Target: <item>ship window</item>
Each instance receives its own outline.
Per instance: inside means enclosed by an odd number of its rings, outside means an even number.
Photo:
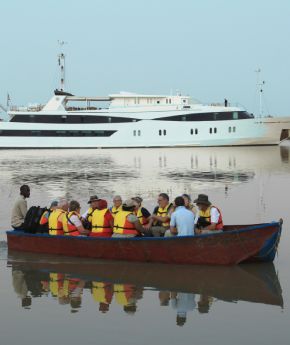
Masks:
[[[236,127],[234,125],[233,130],[233,132],[236,132]]]
[[[166,104],[168,104],[168,99],[166,99]]]
[[[166,135],[166,130],[163,130],[163,135]]]
[[[139,129],[138,131],[138,136],[142,135],[141,134],[141,131]]]
[[[195,129],[195,134],[198,134],[198,129]]]
[[[193,135],[193,129],[191,129],[190,132],[191,135]]]
[[[169,99],[169,104],[171,104],[171,99]]]
[[[210,128],[209,131],[210,134],[212,134],[212,128]]]
[[[136,136],[136,130],[133,131],[133,136]]]
[[[229,133],[231,133],[231,129],[233,128],[229,127],[228,130]]]
[[[238,119],[238,112],[233,112],[233,118],[234,120]]]
[[[160,104],[160,100],[157,100],[157,104]]]
[[[163,135],[162,134],[162,131],[160,129],[159,131],[159,136]]]
[[[79,130],[81,131],[75,130],[22,130],[4,130],[0,131],[0,136],[5,136],[13,137],[17,136],[34,137],[79,137],[87,136],[92,137],[98,136],[96,137],[108,137],[112,135],[117,131],[113,130],[97,130],[93,131]]]
[[[217,128],[214,128],[214,133],[217,133]]]
[[[186,121],[186,116],[182,116],[182,121]]]

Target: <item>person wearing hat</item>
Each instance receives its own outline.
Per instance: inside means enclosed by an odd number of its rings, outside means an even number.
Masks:
[[[149,220],[149,218],[151,215],[149,211],[146,208],[142,207],[142,203],[143,199],[140,197],[134,197],[133,200],[136,201],[136,205],[134,213],[135,213],[139,220],[142,225],[148,224]]]
[[[196,226],[196,234],[204,234],[221,232],[223,228],[223,224],[222,215],[220,211],[217,207],[212,205],[210,201],[208,200],[208,196],[204,194],[199,194],[197,199],[193,202],[198,206],[199,211],[198,212],[198,218]]]
[[[91,230],[92,226],[92,215],[94,210],[97,209],[99,200],[100,200],[97,195],[92,195],[94,196],[90,196],[88,203],[90,206],[88,210],[81,216],[81,220],[85,229],[90,230]]]
[[[138,203],[131,198],[125,201],[122,206],[122,209],[115,215],[114,220],[113,234],[112,237],[132,237],[139,236],[144,230],[138,218],[134,213],[137,204]]]

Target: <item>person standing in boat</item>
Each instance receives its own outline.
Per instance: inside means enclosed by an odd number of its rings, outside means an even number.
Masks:
[[[174,201],[175,211],[172,213],[170,223],[170,230],[165,231],[165,237],[176,236],[193,236],[194,234],[194,225],[195,217],[192,211],[186,208],[184,198],[181,196],[177,197],[176,197]]]
[[[114,218],[115,216],[118,212],[122,210],[122,199],[120,195],[116,195],[115,197],[114,195],[113,201],[113,205],[110,210],[113,216]]]
[[[92,226],[92,215],[95,209],[97,209],[98,203],[100,199],[99,199],[97,195],[92,195],[94,196],[90,196],[88,203],[90,206],[88,210],[83,214],[81,218],[83,225],[85,229],[91,230]]]
[[[112,237],[135,237],[139,235],[145,231],[141,224],[138,218],[134,213],[137,203],[132,198],[125,201],[122,206],[122,210],[117,213],[114,218],[114,224],[113,233]]]
[[[155,208],[150,218],[149,223],[144,226],[144,228],[152,232],[153,236],[156,237],[164,236],[165,232],[169,229],[170,225],[170,220],[171,214],[174,210],[173,204],[169,202],[169,196],[165,193],[160,193],[157,200],[158,204]]]
[[[69,205],[67,200],[65,199],[61,199],[58,204],[57,208],[51,212],[48,219],[49,233],[51,235],[63,235],[63,218],[67,213]]]
[[[220,211],[217,207],[212,205],[210,201],[208,200],[208,196],[204,194],[199,194],[197,199],[194,201],[198,207],[199,211],[198,212],[198,218],[197,222],[196,227],[197,228],[195,232],[198,234],[202,234],[217,233],[222,231],[223,227],[223,222],[222,215]]]
[[[84,228],[81,221],[80,212],[81,207],[78,201],[72,200],[69,205],[69,212],[64,215],[62,221],[63,225],[63,229],[64,235],[71,236],[89,235],[90,231]]]
[[[92,223],[91,231],[89,235],[89,236],[94,237],[111,237],[113,229],[114,219],[111,213],[108,208],[107,201],[102,199],[98,200],[97,208],[93,211],[91,225]]]
[[[143,225],[148,224],[151,215],[149,211],[146,208],[142,207],[142,203],[143,199],[140,197],[136,197],[132,198],[136,203],[136,207],[134,212],[135,214],[138,218],[142,226]]]
[[[22,230],[24,221],[27,211],[27,201],[26,199],[30,197],[30,189],[28,185],[22,185],[20,188],[20,195],[16,201],[12,209],[11,220],[11,224],[15,231],[16,230]]]

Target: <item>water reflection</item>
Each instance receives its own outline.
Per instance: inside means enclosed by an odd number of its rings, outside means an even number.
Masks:
[[[133,315],[137,312],[143,312],[138,303],[143,298],[146,304],[149,299],[155,299],[162,308],[170,308],[176,315],[176,325],[183,326],[191,312],[197,312],[201,314],[210,312],[216,301],[236,302],[243,301],[273,305],[283,307],[283,300],[281,287],[273,264],[252,265],[244,265],[233,267],[185,266],[176,266],[108,261],[84,260],[69,258],[61,258],[45,255],[25,254],[13,252],[9,252],[7,265],[11,267],[13,287],[22,307],[27,309],[33,307],[33,299],[37,297],[47,298],[50,303],[56,303],[65,307],[73,314],[85,306],[82,302],[82,298],[88,298],[97,304],[97,309],[102,313],[108,313],[113,305],[127,314]]]

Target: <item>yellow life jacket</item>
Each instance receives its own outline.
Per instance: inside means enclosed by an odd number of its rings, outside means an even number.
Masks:
[[[62,274],[56,273],[50,273],[49,276],[49,287],[51,294],[55,297],[59,297],[60,292],[63,288],[63,282],[64,278]]]
[[[64,210],[60,209],[56,209],[51,212],[48,219],[49,229],[49,234],[52,235],[59,235],[63,234],[63,227],[62,222],[63,221],[59,220],[61,214],[63,214],[63,216],[66,212]]]
[[[111,212],[113,217],[115,217],[116,214],[120,211],[122,211],[122,205],[120,205],[117,209],[114,205],[111,209]]]
[[[132,298],[133,292],[132,290],[127,288],[125,284],[114,284],[114,291],[115,299],[118,304],[122,306],[126,306],[132,302]]]
[[[94,211],[91,206],[88,210],[86,218],[88,222],[92,223],[92,215]]]
[[[143,225],[148,223],[148,222],[144,216],[143,217],[142,211],[142,207],[140,207],[137,211],[136,215],[139,220],[142,226]]]
[[[107,208],[101,210],[97,209],[94,210],[92,216],[92,232],[95,233],[110,233],[112,232],[110,224],[109,225],[105,218],[105,215],[108,210]]]
[[[70,219],[72,215],[76,215],[79,219],[79,215],[74,211],[72,211],[67,214],[63,216],[63,229],[64,235],[77,236],[81,235],[80,234],[75,224]]]
[[[96,302],[109,304],[110,303],[112,298],[112,294],[108,294],[106,290],[107,284],[106,284],[102,282],[97,282],[93,281],[92,284],[92,292],[93,298]]]
[[[138,235],[139,233],[135,227],[135,225],[131,223],[127,220],[127,216],[131,214],[133,214],[133,212],[120,210],[115,216],[114,221],[114,225],[113,232],[117,234],[131,234]]]
[[[211,210],[212,208],[216,208],[220,214],[217,225],[216,226],[216,230],[220,230],[223,229],[223,222],[221,213],[219,209],[215,206],[211,205],[205,211],[199,210],[199,217],[197,223],[197,227],[200,228],[205,227],[211,224]]]
[[[156,215],[164,218],[168,216],[169,212],[169,210],[172,206],[171,202],[170,204],[169,204],[164,208],[158,207],[156,214]],[[169,227],[170,225],[170,219],[169,221],[163,222],[158,222],[158,221],[153,225],[160,225],[164,227]]]

